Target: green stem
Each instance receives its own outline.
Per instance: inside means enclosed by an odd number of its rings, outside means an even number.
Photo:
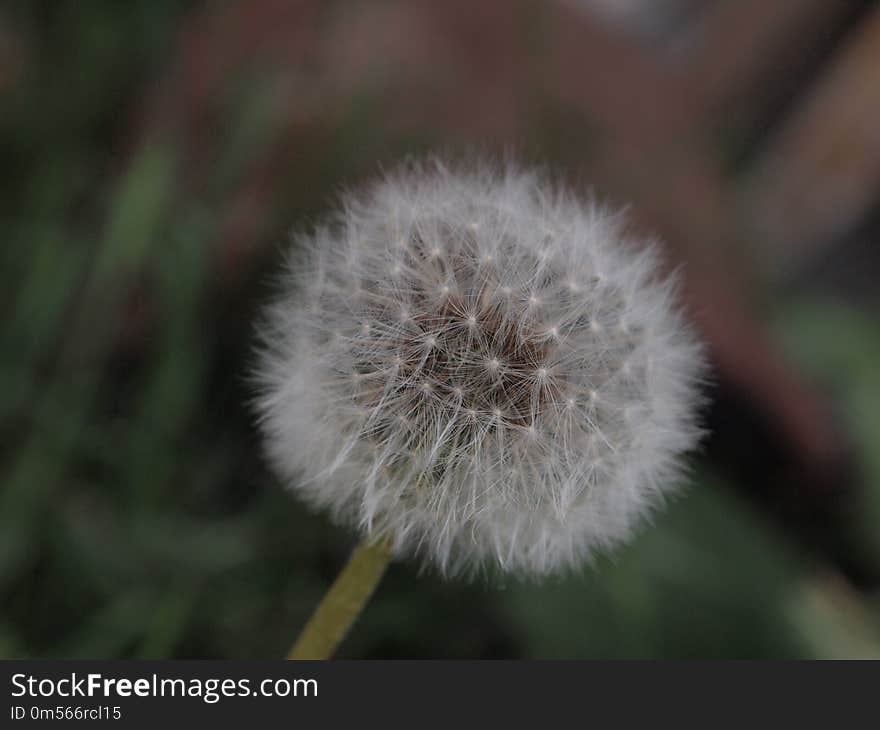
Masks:
[[[375,590],[391,559],[391,550],[388,540],[382,539],[376,542],[364,541],[353,552],[348,562],[310,618],[287,656],[289,660],[306,660],[329,659],[335,651]]]

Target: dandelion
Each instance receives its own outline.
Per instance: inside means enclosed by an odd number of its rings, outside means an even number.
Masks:
[[[535,577],[577,566],[630,537],[643,520],[681,480],[682,455],[698,441],[699,383],[705,369],[701,346],[674,302],[674,279],[661,275],[655,247],[627,235],[621,216],[591,202],[585,204],[535,172],[487,166],[451,170],[435,160],[412,165],[345,199],[341,212],[310,235],[298,237],[285,284],[286,295],[271,308],[262,331],[259,408],[267,452],[278,473],[304,501],[361,532],[367,546],[355,556],[365,565],[384,565],[390,556],[413,557],[449,576],[489,566]]]

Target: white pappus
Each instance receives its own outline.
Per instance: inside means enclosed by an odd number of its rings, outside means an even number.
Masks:
[[[681,482],[681,456],[698,441],[699,384],[706,370],[702,347],[676,305],[673,280],[660,273],[655,246],[628,237],[620,216],[594,203],[584,203],[535,172],[490,165],[450,168],[435,160],[411,164],[343,200],[342,210],[314,232],[296,237],[281,297],[268,311],[261,330],[258,411],[268,454],[278,473],[300,497],[368,536],[388,536],[397,555],[415,555],[449,575],[493,563],[505,570],[536,576],[575,565],[630,536],[640,520]]]

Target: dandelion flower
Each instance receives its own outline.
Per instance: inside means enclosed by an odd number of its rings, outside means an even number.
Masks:
[[[262,331],[259,410],[267,451],[278,473],[302,499],[369,537],[384,536],[395,555],[415,557],[449,575],[493,564],[504,570],[538,576],[576,565],[632,536],[635,528],[681,481],[681,458],[698,440],[699,383],[704,372],[703,350],[675,303],[673,279],[661,274],[655,247],[629,236],[619,215],[592,202],[584,203],[535,172],[488,166],[450,169],[435,160],[411,165],[345,198],[340,212],[313,232],[296,238],[282,299],[271,308]]]

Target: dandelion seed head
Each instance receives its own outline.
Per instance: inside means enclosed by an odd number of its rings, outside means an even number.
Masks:
[[[701,346],[675,304],[673,282],[660,274],[655,250],[627,234],[619,216],[593,203],[585,204],[536,173],[485,166],[454,170],[434,161],[412,165],[346,198],[340,212],[323,226],[297,238],[282,297],[268,311],[261,334],[258,407],[268,455],[280,475],[303,500],[364,533],[389,536],[398,555],[415,555],[449,575],[491,564],[534,576],[576,566],[625,539],[681,480],[682,456],[698,442],[699,384],[705,369]]]

